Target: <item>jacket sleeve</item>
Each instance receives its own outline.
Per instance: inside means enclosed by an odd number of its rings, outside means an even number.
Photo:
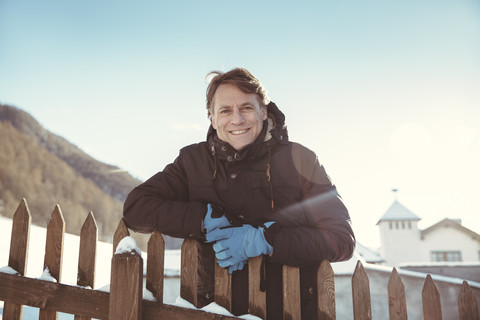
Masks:
[[[188,189],[182,163],[182,152],[173,163],[168,165],[163,171],[156,174],[142,184],[133,189],[128,195],[124,204],[123,215],[124,220],[129,228],[137,232],[149,233],[155,230],[167,235],[180,238],[200,238],[202,235],[201,225],[207,209],[205,204],[196,201],[192,202],[188,202]]]
[[[313,153],[305,157],[305,153],[297,166],[302,172],[302,201],[281,210],[278,214],[278,223],[273,225],[273,229],[267,231],[272,239],[274,249],[271,258],[273,262],[299,267],[315,263],[319,263],[325,259],[333,262],[348,260],[353,254],[355,246],[355,239],[348,211],[337,191],[325,171],[324,167],[318,163],[318,159]]]

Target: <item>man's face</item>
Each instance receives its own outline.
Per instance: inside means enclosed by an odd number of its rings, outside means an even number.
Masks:
[[[263,122],[267,117],[266,107],[261,106],[257,94],[247,94],[243,92],[236,86],[232,84],[221,84],[217,89],[213,98],[213,108],[211,118],[211,122],[214,129],[216,129],[218,137],[223,141],[228,143],[239,152],[242,148],[254,142],[262,130]]]

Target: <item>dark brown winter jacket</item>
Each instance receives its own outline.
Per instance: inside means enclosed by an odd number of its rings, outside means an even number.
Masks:
[[[135,231],[148,232],[155,230],[170,236],[184,238],[202,238],[201,225],[207,211],[207,203],[213,203],[222,208],[232,224],[248,224],[258,226],[268,221],[277,221],[266,233],[267,240],[273,244],[273,253],[266,259],[267,281],[267,318],[278,319],[275,309],[281,310],[281,264],[301,267],[302,319],[308,319],[316,313],[316,270],[321,260],[342,261],[350,258],[354,250],[355,242],[348,212],[330,179],[314,153],[300,144],[289,141],[283,113],[271,102],[267,107],[270,120],[265,120],[263,130],[255,142],[239,152],[219,139],[211,126],[206,141],[183,148],[174,162],[133,190],[128,196],[124,205],[124,219],[128,227]],[[246,270],[234,272],[234,290],[243,291],[241,283],[246,281]],[[246,306],[234,302],[234,314],[247,313]],[[248,301],[241,292],[234,293],[232,297],[239,296],[238,301]]]

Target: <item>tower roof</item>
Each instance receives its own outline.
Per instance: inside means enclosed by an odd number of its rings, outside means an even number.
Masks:
[[[388,210],[385,213],[379,220],[377,224],[383,221],[393,221],[408,220],[413,221],[411,220],[417,221],[422,219],[419,217],[396,200],[395,200]]]

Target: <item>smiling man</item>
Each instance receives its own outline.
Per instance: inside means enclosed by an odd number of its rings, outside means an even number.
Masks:
[[[128,196],[124,205],[124,220],[132,230],[143,232],[157,231],[174,237],[202,239],[213,245],[218,264],[232,273],[232,312],[236,315],[248,313],[248,259],[262,255],[265,271],[261,276],[266,289],[267,307],[267,319],[282,319],[282,265],[300,267],[301,297],[301,309],[302,319],[317,319],[317,269],[322,260],[339,261],[349,259],[353,253],[355,242],[348,212],[324,168],[319,162],[314,152],[297,143],[289,141],[284,115],[274,103],[270,101],[262,84],[248,70],[237,68],[224,73],[212,72],[207,91],[207,109],[211,122],[206,141],[190,145],[182,149],[174,162],[133,190]]]

